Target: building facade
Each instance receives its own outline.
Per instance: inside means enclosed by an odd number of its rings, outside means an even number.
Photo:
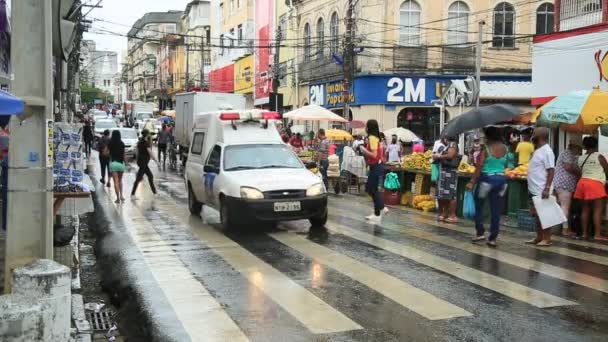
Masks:
[[[161,62],[160,58],[161,44],[168,36],[175,35],[181,31],[182,16],[185,13],[181,11],[170,11],[166,12],[157,12],[147,13],[141,18],[135,22],[128,34],[128,56],[127,65],[125,66],[128,80],[128,85],[129,99],[151,102],[156,102],[161,96],[163,91],[159,77]]]
[[[482,28],[481,71],[482,79],[480,92],[482,101],[506,101],[524,106],[529,104],[531,75],[531,42],[533,34],[553,32],[554,6],[552,2],[525,2],[487,0],[467,1],[443,0],[439,1],[387,0],[381,5],[373,1],[362,0],[356,3],[353,16],[355,65],[352,86],[349,90],[350,112],[344,116],[351,120],[377,119],[383,129],[399,126],[411,129],[421,137],[430,140],[439,135],[442,107],[437,105],[452,91],[451,107],[444,107],[446,120],[471,106],[470,83],[463,81],[475,74],[476,50],[480,22],[484,23]],[[298,41],[303,46],[296,55],[299,106],[314,103],[330,109],[342,115],[343,99],[343,86],[344,34],[346,30],[345,10],[350,2],[343,0],[330,3],[318,0],[308,1],[293,1],[295,12],[290,17],[297,28]]]
[[[115,77],[118,72],[118,53],[113,51],[106,51],[98,50],[94,41],[90,40],[83,40],[81,44],[80,55],[82,61],[81,74],[80,72],[81,82],[91,87],[97,88],[105,92],[110,95],[114,95],[114,81]]]
[[[179,53],[184,59],[179,64],[182,86],[178,88],[185,90],[187,89],[208,89],[209,74],[211,70],[211,1],[207,0],[194,0],[187,5],[182,20],[182,31],[184,42],[180,47]],[[188,80],[188,87],[185,86]]]
[[[556,97],[574,91],[597,89],[608,91],[608,2],[601,0],[556,0],[555,5],[555,22],[556,32],[549,34],[535,36],[533,43],[532,76],[532,104],[536,106],[542,106]],[[565,148],[569,139],[567,131],[559,131],[558,150]],[[600,136],[600,152],[608,152],[608,138]]]
[[[212,30],[211,39],[214,46],[211,53],[211,71],[209,77],[209,90],[216,92],[232,92],[246,95],[250,105],[253,105],[254,97],[255,72],[254,67],[254,0],[214,0],[211,5],[212,17]]]

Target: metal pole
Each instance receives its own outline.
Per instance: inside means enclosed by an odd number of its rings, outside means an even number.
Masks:
[[[186,92],[190,91],[189,82],[189,53],[190,55],[189,45],[190,44],[186,43],[186,70],[185,81],[186,83],[185,88]]]
[[[353,24],[354,0],[349,0],[348,8],[345,20],[346,20],[346,27],[344,47],[344,59],[343,70],[344,74],[343,91],[343,117],[348,120],[350,119],[349,115],[350,111],[349,107],[350,93],[350,89],[354,72],[354,67],[353,48],[352,43],[354,26]]]
[[[482,52],[483,44],[483,26],[485,25],[485,21],[481,20],[478,24],[478,38],[476,52],[476,82],[477,86],[476,103],[476,108],[479,108],[480,100],[480,96],[481,74]]]
[[[201,62],[200,67],[201,65],[200,74],[200,80],[201,78],[200,84],[200,88],[203,89],[204,87],[205,76],[204,73],[204,65],[205,45],[205,36],[201,36]]]
[[[53,259],[53,229],[52,152],[48,143],[50,139],[48,125],[53,124],[52,33],[52,2],[35,0],[13,0],[12,5],[12,17],[11,54],[12,68],[15,78],[12,82],[12,91],[26,101],[25,113],[19,117],[12,117],[10,123],[9,169],[8,174],[8,208],[5,273],[5,290],[8,294],[11,290],[10,282],[12,271],[16,268],[37,259]]]

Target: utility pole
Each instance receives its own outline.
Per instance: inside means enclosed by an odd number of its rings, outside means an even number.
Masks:
[[[272,85],[272,91],[273,95],[275,103],[274,104],[274,110],[279,111],[278,101],[279,101],[278,91],[280,83],[280,48],[282,36],[282,27],[278,24],[277,28],[275,40],[275,48],[273,62],[273,69],[272,76],[273,74]]]
[[[344,75],[343,88],[343,116],[346,120],[350,119],[349,113],[350,113],[349,105],[350,95],[350,90],[355,68],[354,61],[353,40],[355,27],[354,26],[354,20],[353,16],[355,3],[354,0],[348,0],[348,7],[345,19],[346,27],[344,45],[344,56],[343,71]]]
[[[189,44],[190,43],[186,42],[186,67],[185,84],[186,82],[185,88],[186,92],[188,92],[190,91],[189,82],[189,54],[190,56]]]
[[[10,122],[11,140],[9,148],[8,195],[8,207],[5,274],[5,292],[10,293],[10,282],[12,271],[16,268],[37,259],[53,259],[53,205],[52,150],[49,150],[49,132],[49,124],[53,125],[53,94],[52,61],[53,39],[52,1],[24,0],[13,0],[12,5],[11,59],[14,76],[11,86],[14,94],[25,101],[25,112],[20,116],[13,116]]]
[[[478,24],[478,38],[476,52],[476,82],[477,88],[476,93],[477,91],[476,98],[476,108],[479,108],[480,100],[481,73],[482,54],[483,42],[483,28],[485,24],[485,20],[481,20]]]
[[[201,36],[201,56],[200,81],[200,88],[202,89],[204,88],[205,74],[204,76],[205,63],[204,65],[205,57],[205,36]]]

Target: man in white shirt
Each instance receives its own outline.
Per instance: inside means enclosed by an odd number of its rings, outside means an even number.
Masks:
[[[387,150],[386,152],[388,156],[388,162],[400,162],[402,152],[401,151],[401,146],[398,140],[398,139],[397,135],[392,135],[392,139],[391,143],[387,146]]]
[[[555,170],[555,155],[548,143],[550,131],[547,127],[540,127],[535,129],[532,140],[536,148],[529,163],[528,172],[528,190],[530,199],[537,196],[542,196],[543,200],[549,198],[551,191]],[[536,217],[536,228],[537,234],[536,238],[526,242],[528,244],[534,244],[540,247],[551,246],[551,228],[542,230],[534,205],[531,200],[531,214]]]

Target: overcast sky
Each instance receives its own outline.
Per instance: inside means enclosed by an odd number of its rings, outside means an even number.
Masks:
[[[102,0],[100,5],[104,7],[100,9],[94,9],[87,15],[87,19],[94,21],[92,31],[99,29],[120,33],[125,35],[136,20],[140,18],[147,12],[161,12],[171,10],[184,10],[186,6],[191,0]],[[127,40],[125,37],[87,32],[84,39],[94,40],[97,44],[97,50],[111,50],[119,53],[119,67],[122,59],[121,51],[127,49]],[[100,0],[83,0],[84,3],[95,4]],[[120,24],[120,25],[104,22],[96,21],[93,19],[100,19]],[[83,14],[90,10],[90,8],[83,8]]]

